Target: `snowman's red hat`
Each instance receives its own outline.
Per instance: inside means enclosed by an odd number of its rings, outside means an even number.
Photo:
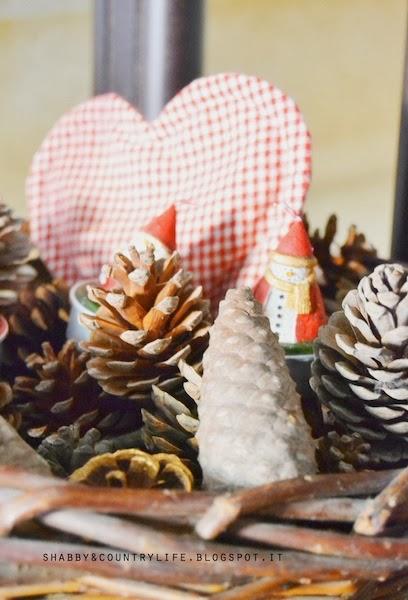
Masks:
[[[176,250],[176,209],[173,203],[168,209],[160,215],[154,218],[143,228],[143,232],[148,234],[163,245],[170,251],[172,252]]]
[[[276,249],[273,253],[273,260],[285,264],[293,266],[309,266],[316,263],[311,242],[303,222],[300,218],[291,223],[287,233],[280,241]]]

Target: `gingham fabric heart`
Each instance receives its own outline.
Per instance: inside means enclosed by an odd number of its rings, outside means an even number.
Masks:
[[[157,120],[149,123],[125,100],[113,94],[93,98],[62,117],[45,140],[34,158],[27,185],[32,235],[53,273],[70,281],[96,277],[101,266],[132,239],[132,234],[172,203],[177,205],[177,244],[186,265],[201,281],[210,298],[216,303],[230,286],[253,285],[264,272],[269,251],[287,231],[294,213],[300,213],[310,179],[310,138],[301,114],[293,101],[275,87],[257,78],[232,74],[224,74],[196,80],[180,92],[165,108]]]

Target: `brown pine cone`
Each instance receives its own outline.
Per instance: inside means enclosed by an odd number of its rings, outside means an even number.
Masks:
[[[369,468],[370,458],[370,444],[366,443],[358,433],[346,434],[340,434],[335,431],[330,431],[323,437],[318,440],[317,457],[317,461],[321,472],[351,472]]]
[[[191,491],[193,484],[193,476],[189,469],[177,456],[163,453],[157,454],[149,454],[140,450],[128,449],[102,455],[92,458],[81,468],[75,471],[71,476],[71,481],[88,484],[94,486],[136,488],[177,488]]]
[[[90,340],[82,346],[93,356],[88,365],[89,373],[98,380],[105,392],[143,402],[149,401],[153,384],[167,390],[182,384],[182,378],[177,365],[181,359],[186,359],[191,364],[200,364],[203,353],[208,343],[208,333],[210,319],[209,304],[203,297],[202,288],[192,285],[192,276],[180,267],[180,258],[176,252],[166,260],[155,260],[153,246],[148,246],[145,252],[140,254],[133,247],[129,251],[129,257],[117,253],[113,265],[105,268],[106,276],[117,282],[117,288],[108,292],[101,288],[89,288],[89,299],[100,304],[100,308],[95,316],[82,315],[82,322],[92,331]]]
[[[60,350],[66,340],[66,331],[69,314],[69,306],[68,287],[64,282],[56,280],[50,283],[42,284],[36,287],[30,285],[19,292],[17,301],[8,314],[9,332],[5,345],[8,360],[12,370],[18,373],[24,371],[22,365],[28,355],[41,351],[41,345],[48,341],[56,352]]]
[[[12,402],[13,398],[13,394],[11,386],[6,382],[0,382],[0,415],[17,430],[21,427],[21,416],[19,412]]]
[[[15,217],[12,210],[5,205],[0,203],[0,307],[6,308],[16,302],[19,289],[20,289],[36,277],[36,272],[34,268],[28,264],[32,247],[28,234],[24,229],[24,221]]]
[[[175,397],[169,393],[153,385],[152,398],[154,405],[154,410],[141,409],[144,425],[142,430],[144,442],[149,451],[157,451],[175,454],[179,457],[197,462],[198,444],[195,436],[198,426],[197,402],[199,402],[201,377],[194,369],[181,360],[179,365],[180,371],[187,380],[184,384],[184,390]]]
[[[74,341],[68,341],[57,354],[47,341],[42,346],[42,354],[33,354],[27,357],[27,367],[33,372],[31,377],[21,376],[16,378],[13,389],[14,397],[14,404],[21,413],[23,421],[22,428],[32,443],[38,442],[64,425],[76,424],[82,433],[94,426],[104,432],[111,432],[129,431],[136,428],[140,423],[140,411],[119,399],[110,397],[103,393],[96,381],[87,373],[86,364],[90,356],[78,350]]]
[[[364,234],[360,233],[354,225],[350,226],[347,237],[344,243],[336,248],[335,239],[337,231],[337,217],[333,214],[328,219],[323,237],[317,228],[311,236],[311,242],[314,249],[314,253],[321,271],[319,283],[321,286],[328,314],[341,309],[341,303],[348,291],[355,288],[363,276],[367,275],[373,262],[377,255],[375,248],[366,240]]]
[[[90,429],[81,436],[80,429],[77,425],[62,426],[55,432],[43,440],[36,451],[45,459],[46,459],[55,475],[66,478],[92,458],[101,454],[111,453],[121,449],[134,448],[138,448],[143,447],[141,429],[132,432],[110,437],[103,437],[103,435],[99,430],[94,428]]]
[[[371,446],[370,459],[387,465],[408,463],[408,270],[398,264],[390,265],[377,266],[371,275],[363,278],[358,287],[347,295],[343,303],[344,310],[331,316],[327,325],[321,328],[315,348],[316,359],[313,364],[311,384],[323,405],[326,406],[335,422],[348,433],[356,432]]]

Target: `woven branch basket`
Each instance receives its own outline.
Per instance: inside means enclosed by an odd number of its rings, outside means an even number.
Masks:
[[[158,600],[196,600],[209,597],[215,600],[253,600],[287,598],[329,599],[348,598],[355,600],[384,599],[401,600],[408,597],[408,538],[405,533],[408,516],[408,470],[319,475],[280,482],[230,494],[217,496],[204,491],[137,490],[88,487],[3,466],[0,470],[0,528],[4,537],[0,540],[0,598],[126,598]]]

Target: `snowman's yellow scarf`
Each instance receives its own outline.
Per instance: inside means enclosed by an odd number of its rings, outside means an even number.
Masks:
[[[287,298],[285,307],[296,312],[296,314],[310,314],[312,310],[312,305],[311,301],[310,288],[311,284],[315,281],[315,274],[311,273],[306,280],[299,283],[291,283],[283,280],[275,276],[270,269],[268,269],[265,276],[266,279],[271,286],[283,291],[287,293]]]

